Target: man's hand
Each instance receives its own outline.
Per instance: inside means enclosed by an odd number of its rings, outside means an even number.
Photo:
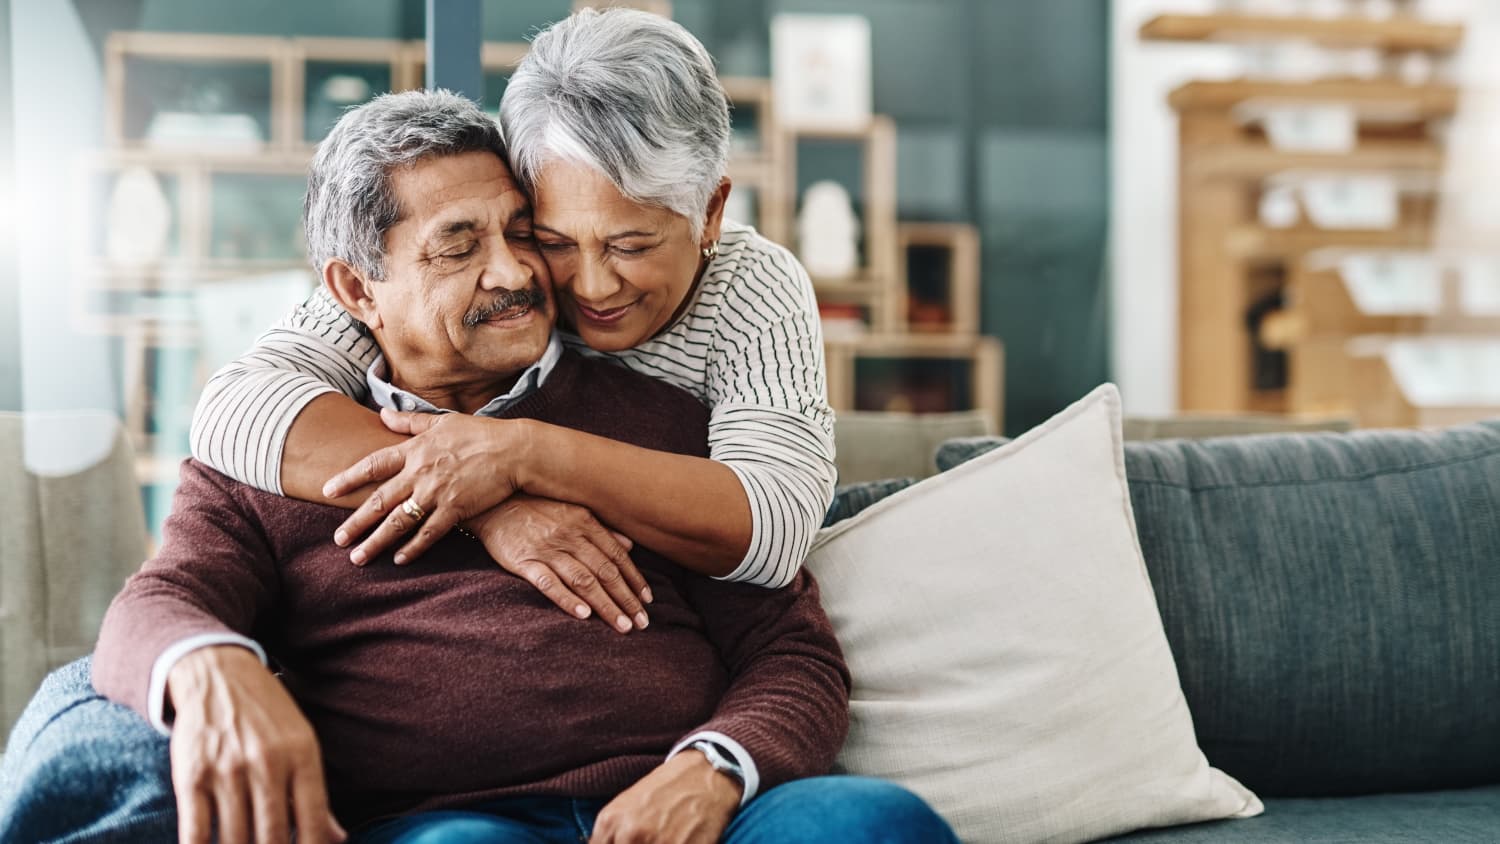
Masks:
[[[648,625],[648,618],[642,605],[653,599],[645,579],[629,556],[630,540],[602,525],[586,507],[519,494],[467,524],[500,566],[529,582],[565,611],[584,619],[593,611],[622,634]]]
[[[526,426],[519,421],[481,418],[465,414],[404,413],[382,409],[381,419],[392,432],[414,435],[405,442],[378,450],[329,480],[322,493],[333,500],[363,487],[379,486],[335,532],[335,543],[343,547],[370,532],[369,536],[351,552],[351,560],[359,566],[388,549],[415,529],[415,535],[396,553],[395,562],[402,565],[418,557],[456,526],[498,505],[518,490],[515,462],[526,435]],[[403,510],[402,505],[409,499],[422,509],[416,519]]]
[[[236,646],[216,646],[195,650],[179,660],[168,674],[167,689],[175,714],[170,746],[172,778],[178,806],[180,844],[209,844],[216,822],[220,844],[289,844],[291,822],[295,822],[297,844],[343,842],[347,836],[329,810],[319,748],[313,730],[285,689],[248,649]]]
[[[742,793],[741,785],[730,777],[714,769],[700,752],[690,749],[679,753],[611,801],[599,813],[590,844],[716,844],[738,809]]]

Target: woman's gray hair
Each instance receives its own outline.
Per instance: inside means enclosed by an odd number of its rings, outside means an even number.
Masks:
[[[309,259],[319,273],[331,259],[344,260],[371,282],[385,279],[385,235],[404,215],[391,186],[391,175],[397,168],[410,166],[427,157],[479,151],[492,152],[504,160],[506,150],[497,124],[470,100],[446,90],[418,91],[382,95],[344,114],[327,137],[319,145],[311,165],[304,205],[304,223]]]
[[[545,165],[554,159],[584,164],[605,175],[622,195],[635,202],[666,208],[688,219],[697,238],[701,234],[709,201],[727,172],[730,131],[728,102],[707,49],[680,24],[643,11],[582,9],[537,35],[509,82],[502,100],[500,120],[511,155],[512,172],[530,195]]]

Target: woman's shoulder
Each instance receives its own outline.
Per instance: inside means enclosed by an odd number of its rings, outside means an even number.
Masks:
[[[710,280],[721,288],[723,304],[742,319],[754,322],[776,322],[789,316],[817,313],[816,298],[807,272],[789,249],[768,239],[749,226],[726,221],[720,240],[721,256],[710,269]]]

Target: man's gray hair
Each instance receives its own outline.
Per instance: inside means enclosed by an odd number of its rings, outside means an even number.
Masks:
[[[391,186],[392,172],[429,157],[479,151],[492,152],[504,160],[505,149],[497,123],[470,100],[446,90],[406,92],[382,95],[344,114],[327,137],[319,145],[311,166],[304,206],[304,224],[310,261],[320,274],[327,261],[339,258],[372,282],[385,279],[385,235],[404,215]]]
[[[730,133],[728,102],[707,49],[681,25],[653,14],[624,8],[580,10],[539,34],[509,82],[502,100],[500,119],[511,154],[512,169],[523,189],[533,196],[536,182],[548,161],[559,160],[587,165],[606,176],[623,196],[638,203],[662,207],[689,219],[696,239],[701,233],[710,199],[727,171]]]

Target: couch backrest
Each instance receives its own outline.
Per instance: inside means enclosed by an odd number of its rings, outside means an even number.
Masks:
[[[950,413],[926,414],[847,411],[837,412],[835,422],[836,463],[839,485],[845,485],[894,478],[922,478],[934,474],[933,454],[941,444],[951,439],[988,435],[996,433],[987,413],[975,410]]]
[[[1397,431],[1279,435],[1126,444],[1126,460],[1140,540],[1201,745],[1210,761],[1265,796],[1352,794],[1462,787],[1500,782],[1500,425],[1499,421],[1436,432]],[[944,462],[982,450],[972,441]]]
[[[105,413],[26,415],[0,413],[0,714],[1,742],[47,672],[91,651],[107,605],[146,556],[147,539],[141,498],[132,453],[119,424]]]

